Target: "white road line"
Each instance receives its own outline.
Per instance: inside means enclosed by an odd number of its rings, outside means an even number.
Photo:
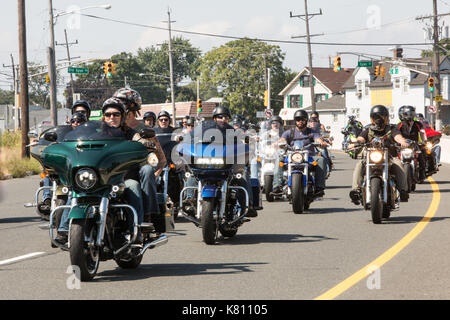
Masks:
[[[36,257],[42,255],[46,254],[46,252],[36,252],[32,253],[9,259],[1,261],[0,262],[0,266],[15,263],[24,260]]]

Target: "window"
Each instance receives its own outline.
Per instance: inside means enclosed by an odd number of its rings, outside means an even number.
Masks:
[[[303,75],[300,79],[300,87],[309,87],[309,75]]]
[[[289,107],[292,108],[298,108],[302,107],[303,97],[302,95],[290,95],[289,98]]]
[[[364,95],[367,96],[369,95],[369,83],[370,82],[366,81],[364,83],[364,93],[365,91]]]
[[[357,82],[357,93],[360,94],[362,93],[362,82],[363,81],[359,80]]]
[[[394,88],[400,88],[400,79],[398,78],[397,77],[394,81]]]
[[[338,113],[332,113],[333,117],[333,122],[335,122],[335,124],[338,120]]]
[[[315,102],[318,102],[323,101],[328,99],[328,94],[316,94],[315,97]]]
[[[355,115],[356,118],[359,118],[360,116],[360,109],[358,108],[351,108],[351,113],[349,114],[354,115]]]

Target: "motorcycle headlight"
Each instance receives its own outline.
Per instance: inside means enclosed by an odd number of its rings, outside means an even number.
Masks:
[[[433,145],[433,143],[429,142],[426,143],[426,148],[430,150],[432,149]]]
[[[379,151],[371,151],[369,155],[370,160],[375,163],[380,163],[383,159],[383,153]]]
[[[156,167],[157,166],[159,161],[158,162],[158,158],[155,153],[150,153],[148,156],[148,162],[152,167]]]
[[[298,163],[298,162],[302,162],[303,160],[303,155],[300,153],[293,153],[291,157],[292,161]]]
[[[406,148],[401,150],[402,157],[407,158],[412,158],[413,154],[413,150],[410,148]]]
[[[224,167],[225,165],[224,159],[223,158],[211,157],[200,157],[202,158],[197,158],[194,160],[194,164],[202,168],[215,168],[220,169]]]
[[[96,172],[92,169],[88,168],[81,168],[76,172],[75,177],[75,182],[78,187],[82,189],[87,190],[93,187],[96,183],[98,179],[97,176]]]

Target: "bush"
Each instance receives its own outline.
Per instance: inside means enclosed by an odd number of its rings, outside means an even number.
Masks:
[[[21,135],[21,131],[17,130],[18,131],[4,131],[0,136],[0,147],[4,147],[9,148],[19,147],[21,144],[22,139]]]
[[[446,125],[441,129],[441,133],[445,135],[450,135],[450,125]]]
[[[4,180],[6,176],[11,175],[15,178],[24,177],[28,171],[34,173],[32,174],[37,174],[42,171],[41,166],[38,161],[33,158],[21,158],[21,151],[20,147],[8,148],[2,147],[0,153],[0,180]]]

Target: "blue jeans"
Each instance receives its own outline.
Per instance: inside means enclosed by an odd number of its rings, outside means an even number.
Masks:
[[[440,145],[436,145],[434,152],[435,153],[436,161],[436,165],[439,165],[440,163],[441,150],[441,146]]]
[[[44,189],[42,193],[42,201],[46,200],[47,199],[51,198],[51,190],[49,189]],[[43,180],[43,186],[51,186],[51,180],[46,176]]]
[[[157,195],[155,174],[154,168],[150,165],[146,165],[142,166],[139,172],[140,180],[140,187],[142,195],[142,199],[143,211],[145,215],[156,214],[160,213],[159,207],[157,199]]]
[[[254,179],[258,179],[259,181],[259,172],[261,165],[261,163],[257,161],[257,159],[256,157],[252,159],[250,163],[250,178]]]

